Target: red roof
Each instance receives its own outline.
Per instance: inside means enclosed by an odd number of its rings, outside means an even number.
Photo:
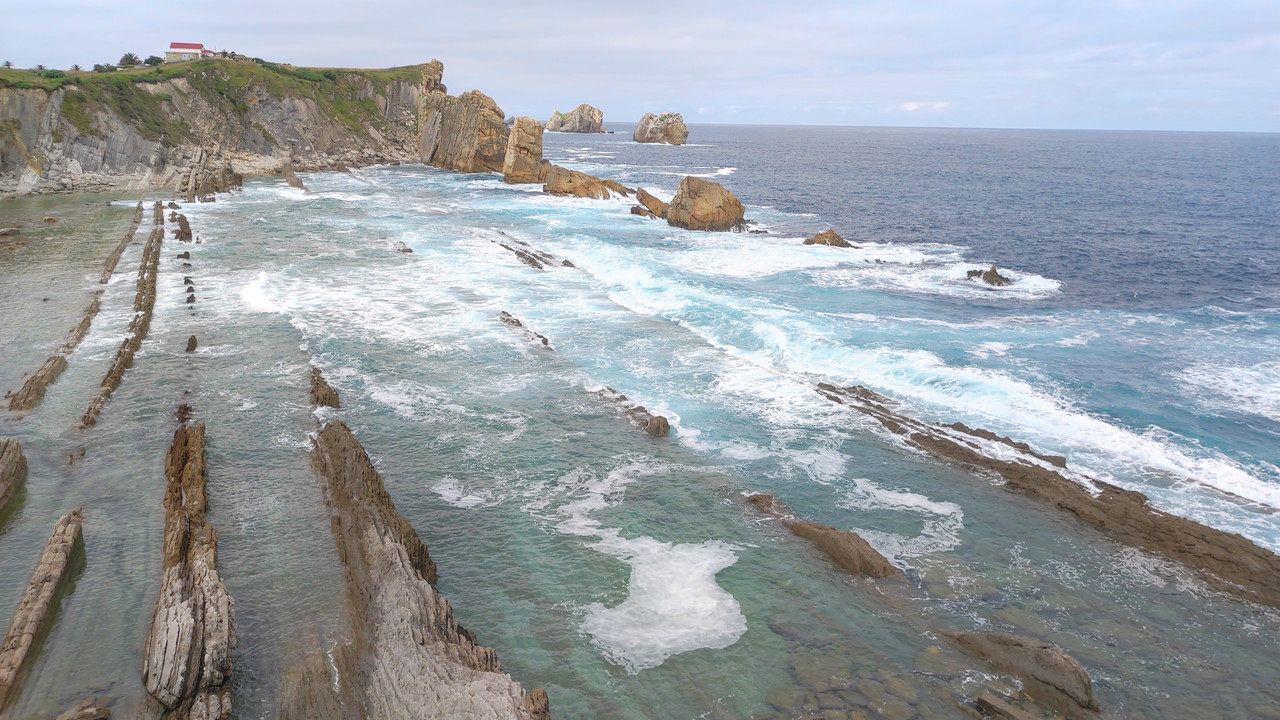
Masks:
[[[184,49],[201,50],[204,48],[203,44],[197,43],[190,43],[172,42],[169,49]]]

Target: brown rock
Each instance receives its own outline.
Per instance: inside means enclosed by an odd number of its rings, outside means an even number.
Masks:
[[[191,256],[189,251],[185,251],[174,256],[178,259],[189,260]]]
[[[1094,717],[1091,713],[1081,714],[1079,710],[1098,711],[1099,706],[1093,695],[1090,676],[1078,663],[1058,647],[1021,636],[995,632],[952,633],[943,631],[941,634],[953,640],[968,654],[991,662],[997,669],[1014,674],[1022,679],[1028,694],[1071,717]]]
[[[197,348],[197,339],[195,335],[191,335],[188,340],[186,346],[186,353],[194,352]]]
[[[600,179],[600,182],[613,192],[624,197],[629,197],[633,192],[632,190],[613,180],[609,179]]]
[[[16,227],[12,227],[8,228],[0,228],[0,237],[9,237],[16,236],[20,234],[20,228]]]
[[[744,214],[745,208],[737,198],[720,184],[691,176],[682,180],[669,208],[667,218],[669,225],[695,230],[725,231],[732,230],[739,231],[745,228]]]
[[[43,222],[48,223],[55,223],[59,222],[59,218],[52,216],[44,216]]]
[[[680,113],[664,113],[658,117],[651,113],[646,113],[639,122],[633,134],[633,140],[638,143],[662,143],[676,145],[681,145],[685,143],[689,135],[689,131]]]
[[[998,287],[1011,285],[1013,281],[1009,278],[1000,274],[997,269],[996,265],[992,264],[989,270],[985,271],[978,270],[968,271],[967,276],[969,279],[978,278],[990,285]]]
[[[585,133],[603,133],[605,129],[602,123],[603,117],[603,112],[597,108],[584,103],[568,113],[562,113],[556,110],[546,124],[547,131],[554,132]]]
[[[542,127],[537,121],[527,117],[517,117],[514,122],[510,132],[502,169],[504,182],[514,184],[545,182],[550,165],[542,160]]]
[[[803,244],[808,245],[826,245],[836,247],[850,248],[854,247],[832,229],[827,230],[819,233],[812,237],[805,240]]]
[[[107,284],[120,258],[127,247],[132,241],[144,215],[143,203],[138,201],[130,227],[121,241],[108,257],[105,264],[104,271],[100,279],[100,284]]]
[[[643,206],[638,205],[630,207],[630,212],[631,214],[652,219],[658,217]]]
[[[67,368],[67,361],[65,356],[61,354],[54,354],[39,369],[28,378],[19,392],[12,396],[9,405],[10,411],[22,411],[34,409],[43,400],[48,386],[54,383]]]
[[[668,203],[662,201],[649,193],[642,188],[636,190],[636,199],[653,215],[661,218],[666,219],[670,206]]]
[[[973,700],[985,716],[995,720],[1042,720],[1039,716],[1025,711],[1009,703],[990,693],[983,693]]]
[[[504,121],[504,114],[492,99],[477,91],[471,91],[454,98],[438,91],[426,94],[421,101],[419,119],[422,130],[420,145],[420,155],[423,162],[434,166],[468,173],[489,172],[502,172],[507,151],[509,130]]]
[[[166,478],[164,544],[161,587],[144,650],[143,682],[148,693],[166,708],[163,718],[189,718],[193,720],[229,720],[231,711],[230,683],[236,627],[233,602],[217,572],[217,533],[206,520],[207,500],[204,423],[185,422],[177,429],[165,459]]]
[[[313,366],[310,373],[310,393],[311,403],[316,406],[323,406],[338,409],[340,405],[338,393],[331,387],[323,377],[320,370]]]
[[[18,440],[10,438],[0,438],[0,514],[4,513],[9,503],[18,490],[25,482],[27,475],[27,463]]]
[[[92,698],[81,702],[74,707],[58,716],[56,720],[108,720],[111,715],[110,705],[112,701],[98,698]]]
[[[184,242],[191,242],[193,238],[190,226],[188,220],[184,214],[177,214],[176,217],[179,227],[175,230],[175,238]]]
[[[289,154],[282,162],[280,172],[281,175],[291,187],[305,190],[306,189],[294,170],[292,154]]]
[[[188,203],[198,200],[202,202],[213,202],[215,193],[226,192],[243,186],[243,176],[236,172],[228,159],[213,165],[206,158],[192,167],[188,182],[186,197]],[[162,206],[157,202],[157,212]]]
[[[609,186],[602,180],[578,171],[570,170],[556,165],[552,165],[546,177],[544,192],[559,196],[573,196],[597,199],[608,199],[611,195]]]
[[[68,582],[77,569],[73,556],[84,554],[81,533],[81,512],[78,508],[67,513],[59,519],[48,541],[28,587],[22,598],[0,651],[0,712],[15,696],[39,642],[44,638],[57,614],[57,604]]]
[[[171,200],[167,205],[168,209],[173,210],[177,210],[181,209],[181,206]]]
[[[864,577],[886,577],[900,572],[863,539],[855,533],[816,523],[790,520],[784,520],[783,524],[795,534],[812,542],[825,553],[840,567],[853,574]]]

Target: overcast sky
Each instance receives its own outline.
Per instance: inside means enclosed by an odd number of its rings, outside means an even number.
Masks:
[[[406,0],[279,2],[273,0],[145,3],[126,0],[1,0],[0,57],[25,68],[40,63],[54,68],[116,61],[122,53],[161,54],[170,41],[196,42],[274,61],[313,66],[382,67],[441,59],[451,94],[480,88],[510,113],[544,119],[585,101],[601,108],[608,121],[631,122],[647,111],[680,111],[689,122],[925,126],[1280,131],[1280,3],[1275,0],[1084,0],[1052,2],[906,0],[889,2],[636,0],[576,2],[505,2]]]

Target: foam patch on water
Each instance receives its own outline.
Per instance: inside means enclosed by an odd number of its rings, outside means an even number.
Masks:
[[[281,313],[283,309],[271,299],[265,289],[269,279],[267,272],[261,272],[256,279],[243,287],[240,292],[241,301],[250,312],[259,313]]]
[[[1215,409],[1256,414],[1280,423],[1280,362],[1264,362],[1250,367],[1201,363],[1189,367],[1181,372],[1181,379],[1186,383],[1189,393],[1203,404]]]
[[[490,490],[482,488],[474,489],[466,487],[458,480],[450,476],[446,476],[431,488],[443,501],[454,507],[468,509],[497,505],[498,501]]]
[[[881,257],[872,259],[861,267],[842,266],[838,268],[815,271],[810,275],[813,281],[821,286],[883,291],[941,295],[960,298],[992,300],[1011,299],[1029,300],[1043,298],[1057,293],[1062,285],[1058,280],[1002,267],[999,272],[1012,280],[1012,284],[1004,287],[994,287],[967,277],[967,272],[978,268],[975,262],[931,262],[915,265],[901,265]]]

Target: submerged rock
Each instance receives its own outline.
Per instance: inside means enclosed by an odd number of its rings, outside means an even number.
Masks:
[[[658,115],[647,113],[642,117],[633,133],[633,140],[638,143],[662,143],[676,145],[684,145],[690,133],[680,113],[669,112]]]
[[[999,273],[995,264],[991,264],[991,268],[985,271],[979,270],[971,270],[966,273],[967,279],[971,280],[977,278],[990,285],[998,287],[1011,285],[1013,280]]]
[[[56,720],[107,720],[111,715],[110,705],[113,701],[96,698],[92,698],[83,701],[74,707],[58,716]]]
[[[140,200],[135,208],[135,212],[130,227],[121,241],[108,257],[105,264],[103,273],[100,279],[101,284],[107,283],[127,246],[131,243],[143,219],[145,213],[142,202]],[[177,205],[171,202],[170,205],[177,209]]]
[[[667,212],[667,220],[670,225],[693,230],[726,231],[731,230],[740,231],[746,227],[744,219],[745,208],[737,198],[720,184],[688,175],[681,182]]]
[[[518,117],[512,124],[502,169],[504,182],[512,184],[535,183],[545,182],[551,163],[542,159],[542,138],[543,128],[537,121],[527,117]]]
[[[1024,690],[1038,701],[1062,712],[1070,718],[1090,717],[1101,708],[1093,695],[1090,675],[1077,662],[1058,647],[1028,638],[1000,632],[978,632],[964,633],[942,632],[968,654],[988,661],[998,669],[1018,676],[1025,684]],[[1093,711],[1082,715],[1081,710]]]
[[[805,240],[803,245],[824,245],[836,247],[849,248],[854,247],[832,229],[827,230],[819,233],[812,237]]]
[[[562,113],[556,110],[546,124],[546,130],[553,132],[586,133],[604,133],[603,121],[603,112],[599,109],[584,103],[568,113]]]
[[[860,536],[855,533],[812,522],[784,520],[783,524],[795,534],[810,541],[821,550],[838,566],[855,575],[878,578],[899,574],[899,570],[892,565]]]
[[[25,482],[27,475],[27,462],[21,448],[20,442],[16,439],[8,438],[0,438],[0,515],[4,512],[17,491]]]

